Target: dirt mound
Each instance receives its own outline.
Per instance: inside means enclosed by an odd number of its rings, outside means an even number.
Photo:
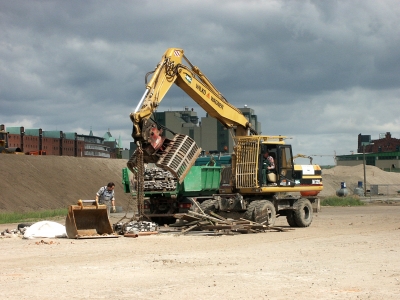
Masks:
[[[363,165],[358,165],[356,166],[337,166],[331,169],[322,170],[322,173],[324,188],[320,195],[321,196],[330,196],[335,195],[337,190],[341,188],[341,182],[345,182],[350,194],[352,194],[357,185],[360,180],[364,186],[364,172]],[[374,166],[366,166],[366,185],[368,189],[372,185],[382,185],[386,194],[393,195],[397,194],[397,190],[400,190],[400,173],[386,172]]]
[[[78,199],[94,199],[95,195],[99,188],[111,181],[115,182],[116,205],[126,208],[130,197],[129,193],[125,195],[122,184],[122,168],[126,167],[126,160],[116,159],[83,158],[50,156],[31,156],[4,154],[0,154],[0,163],[2,171],[0,175],[0,212],[23,212],[39,210],[66,208],[70,205],[76,203]],[[333,196],[340,187],[341,182],[345,182],[351,194],[359,181],[363,181],[363,165],[351,167],[339,166],[323,171],[324,189],[319,196]],[[400,174],[386,172],[372,166],[367,166],[366,172],[367,178],[367,187],[372,184],[390,185],[390,194],[397,194],[397,190],[400,190]]]
[[[122,185],[122,168],[126,167],[126,160],[116,159],[86,158],[69,157],[47,156],[32,156],[5,154],[0,154],[0,163],[2,171],[0,175],[0,212],[24,212],[38,210],[43,210],[65,208],[72,204],[76,204],[79,199],[95,199],[95,195],[99,188],[111,181],[115,183],[116,205],[126,207],[129,199],[129,194],[125,194]]]

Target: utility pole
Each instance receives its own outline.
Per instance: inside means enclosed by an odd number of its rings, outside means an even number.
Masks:
[[[363,161],[364,177],[364,196],[366,197],[367,190],[366,187],[366,166],[365,149],[365,144],[363,144]],[[369,145],[374,145],[374,143],[370,143]]]
[[[364,179],[364,195],[366,198],[366,166],[365,151],[365,143],[363,146],[363,163]]]

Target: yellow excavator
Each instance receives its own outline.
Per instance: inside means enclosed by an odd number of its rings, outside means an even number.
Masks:
[[[273,224],[277,215],[285,216],[290,226],[306,227],[311,224],[313,211],[317,211],[319,207],[318,193],[323,189],[321,170],[319,165],[294,165],[291,145],[285,144],[285,136],[275,136],[257,135],[248,120],[239,109],[229,103],[204,74],[185,57],[183,48],[168,48],[153,72],[146,73],[146,89],[134,112],[129,115],[133,125],[132,136],[138,147],[128,162],[128,167],[133,173],[142,174],[143,164],[154,163],[159,167],[170,171],[181,183],[202,150],[187,135],[177,134],[171,139],[167,139],[157,124],[149,118],[157,108],[172,85],[175,84],[184,91],[211,116],[215,118],[227,128],[233,131],[235,146],[231,158],[231,166],[223,170],[219,194],[199,204],[203,211],[213,211],[229,217],[241,217],[258,222],[267,222]],[[263,155],[267,150],[275,162],[274,176],[266,176],[263,167]],[[152,74],[151,80],[147,79]]]

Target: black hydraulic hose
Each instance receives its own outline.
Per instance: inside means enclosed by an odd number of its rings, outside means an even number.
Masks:
[[[252,128],[250,128],[250,133],[253,135],[258,135],[257,131]]]
[[[294,184],[295,186],[295,180],[294,179],[290,179],[287,177],[281,174],[280,173],[280,178],[281,176],[284,180],[285,179],[290,182]]]
[[[147,79],[149,75],[155,72],[156,71],[151,71],[147,73],[146,72],[145,79],[145,83],[147,86],[148,80]]]
[[[175,135],[177,134],[165,126],[159,123],[155,120],[152,118],[150,118],[153,122],[157,124],[157,126],[161,127],[161,128],[166,130],[170,132],[171,134]]]

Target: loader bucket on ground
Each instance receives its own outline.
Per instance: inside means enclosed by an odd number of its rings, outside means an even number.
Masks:
[[[68,214],[66,218],[66,231],[68,238],[89,238],[112,237],[119,237],[114,234],[111,224],[108,217],[106,205],[93,205],[96,202],[93,200],[88,200],[93,202],[91,205],[84,206],[82,202],[86,200],[80,200],[77,205],[70,205],[68,210]]]

